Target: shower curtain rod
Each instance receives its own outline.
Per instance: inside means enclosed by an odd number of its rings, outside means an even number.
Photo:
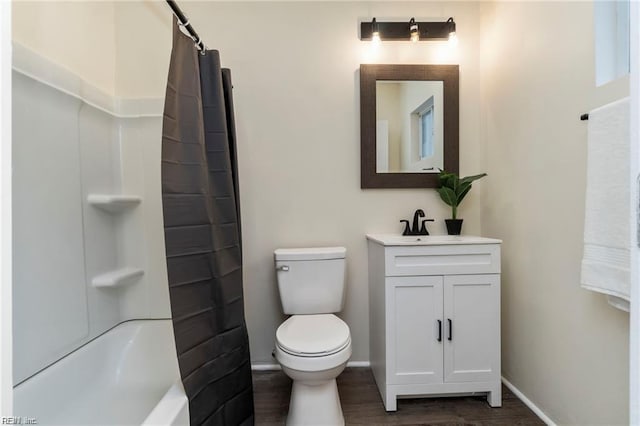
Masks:
[[[166,2],[172,10],[177,19],[180,26],[181,30],[186,31],[186,35],[188,35],[194,42],[197,49],[204,53],[206,47],[204,43],[193,27],[190,23],[188,19],[174,0],[166,0]]]

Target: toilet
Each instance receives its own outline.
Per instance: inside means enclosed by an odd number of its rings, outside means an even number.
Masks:
[[[335,378],[343,371],[352,352],[349,325],[333,314],[342,311],[345,294],[345,261],[346,249],[342,247],[316,248],[276,249],[274,254],[279,292],[284,313],[291,316],[281,324],[276,331],[275,356],[285,374],[293,380],[286,426],[309,425],[345,425]]]

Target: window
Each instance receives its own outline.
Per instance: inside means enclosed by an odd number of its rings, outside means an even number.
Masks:
[[[435,131],[434,126],[434,97],[431,96],[412,112],[412,120],[417,126],[417,134],[419,143],[418,150],[418,159],[420,160],[434,156],[434,135]]]
[[[596,76],[596,85],[600,86],[629,74],[630,52],[630,4],[629,0],[618,0],[612,1],[596,0],[594,4],[595,48]]]

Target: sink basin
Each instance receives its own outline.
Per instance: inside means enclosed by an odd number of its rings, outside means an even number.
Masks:
[[[368,240],[373,241],[386,246],[428,245],[444,245],[467,244],[491,244],[500,243],[500,240],[475,236],[463,235],[459,236],[453,235],[439,235],[417,236],[406,236],[394,234],[366,234]]]

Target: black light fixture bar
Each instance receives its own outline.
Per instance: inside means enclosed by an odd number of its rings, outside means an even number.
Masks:
[[[402,22],[384,22],[376,21],[381,40],[386,41],[409,41],[410,37],[410,27],[409,20]],[[419,40],[424,41],[447,40],[449,36],[452,20],[450,22],[446,21],[438,22],[417,22],[419,34]],[[373,22],[361,22],[360,27],[360,40],[371,40],[373,31]]]

